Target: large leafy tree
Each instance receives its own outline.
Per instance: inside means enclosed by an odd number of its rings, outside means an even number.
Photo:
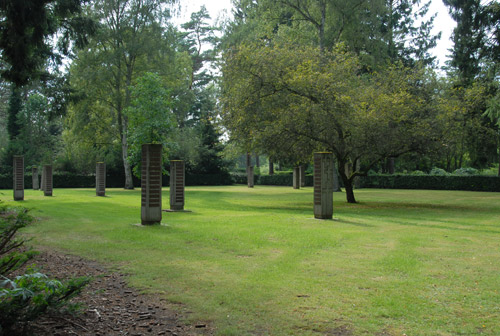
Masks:
[[[121,150],[121,155],[125,177],[125,188],[133,189],[132,170],[129,160],[129,141],[128,137],[129,119],[125,111],[131,104],[131,87],[136,79],[148,71],[158,70],[161,75],[182,78],[182,66],[177,74],[172,74],[174,67],[167,64],[172,63],[171,34],[167,28],[168,11],[167,6],[173,2],[169,0],[95,0],[88,9],[100,24],[100,28],[87,47],[79,51],[71,69],[73,84],[82,94],[80,100],[71,113],[81,115],[73,120],[94,120],[93,126],[107,138],[105,142],[110,140],[105,133],[112,133],[113,145],[117,140]],[[73,124],[72,131],[78,133],[79,129]]]
[[[379,74],[362,75],[358,58],[353,54],[340,49],[327,52],[315,47],[292,48],[288,45],[265,46],[261,44],[241,48],[227,58],[224,70],[224,118],[232,139],[254,139],[270,150],[286,143],[309,149],[333,151],[340,167],[354,166],[361,159],[363,166],[353,170],[338,170],[346,188],[347,202],[354,202],[353,181],[356,176],[362,175],[384,158],[422,149],[429,139],[433,139],[431,118],[423,109],[424,103],[412,92],[421,77],[398,66],[390,67]]]

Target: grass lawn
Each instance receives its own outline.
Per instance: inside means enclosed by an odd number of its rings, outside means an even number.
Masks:
[[[344,194],[334,193],[334,220],[326,221],[312,219],[312,188],[294,190],[290,187],[187,187],[186,206],[192,213],[164,213],[162,226],[142,227],[134,225],[140,222],[140,191],[108,189],[106,198],[97,197],[92,189],[55,189],[53,197],[43,197],[40,191],[25,191],[25,202],[16,202],[31,209],[41,220],[26,230],[36,245],[48,246],[103,262],[129,274],[130,284],[178,303],[190,310],[193,321],[210,321],[221,335],[500,335],[500,193],[363,189],[355,192],[359,204],[346,204]],[[0,190],[0,200],[13,204],[11,190]],[[168,188],[163,191],[164,208],[168,208]]]

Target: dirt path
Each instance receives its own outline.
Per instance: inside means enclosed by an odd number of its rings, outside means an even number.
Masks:
[[[83,305],[80,315],[75,317],[70,315],[45,317],[31,325],[33,334],[42,336],[71,335],[164,335],[168,336],[181,335],[213,335],[214,331],[209,324],[202,322],[190,326],[182,322],[189,313],[180,305],[176,306],[154,297],[142,294],[126,285],[125,276],[116,272],[112,272],[95,262],[76,257],[45,250],[29,263],[41,268],[41,272],[57,279],[66,279],[71,277],[90,276],[94,279],[75,300]]]

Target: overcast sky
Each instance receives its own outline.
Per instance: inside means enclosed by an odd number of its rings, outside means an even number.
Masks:
[[[439,66],[443,66],[452,44],[450,38],[452,31],[456,24],[449,15],[447,9],[442,2],[442,0],[432,0],[429,13],[437,13],[437,16],[433,32],[435,34],[441,31],[442,35],[437,47],[433,51],[434,55],[438,57],[439,62]],[[231,11],[231,0],[183,0],[182,5],[181,16],[175,20],[181,23],[188,21],[191,13],[199,10],[202,5],[205,5],[211,16],[214,21],[222,14],[223,16],[225,10],[228,15]]]

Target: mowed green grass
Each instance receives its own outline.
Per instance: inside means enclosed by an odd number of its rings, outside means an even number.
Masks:
[[[500,335],[500,193],[363,189],[355,192],[360,204],[347,204],[343,193],[334,193],[334,220],[314,220],[312,212],[312,188],[297,190],[287,187],[187,187],[185,207],[193,212],[164,213],[162,226],[144,227],[136,226],[140,221],[140,191],[107,190],[107,197],[99,198],[92,189],[55,189],[53,197],[43,197],[40,191],[25,191],[25,201],[16,203],[31,208],[40,221],[26,230],[37,245],[47,246],[100,261],[129,275],[130,284],[182,306],[192,312],[188,317],[194,322],[210,322],[221,335]],[[0,190],[0,199],[12,205],[12,190]],[[168,188],[163,191],[164,208],[168,208]]]

